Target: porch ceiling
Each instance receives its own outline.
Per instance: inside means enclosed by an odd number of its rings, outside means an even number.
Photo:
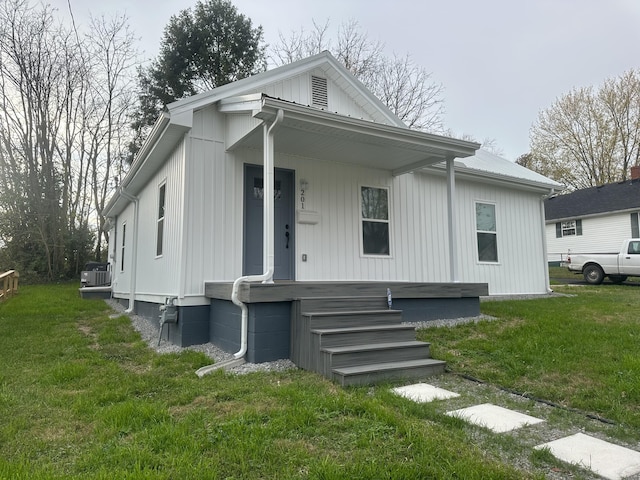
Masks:
[[[275,152],[345,163],[354,164],[391,171],[395,176],[449,159],[472,156],[479,147],[477,143],[448,138],[394,126],[384,125],[331,113],[267,97],[262,101],[262,108],[252,113],[254,117],[270,122],[274,120],[277,110],[284,110],[284,118],[274,131]],[[229,149],[232,150],[243,147],[261,149],[263,141],[263,127],[259,126],[250,131]]]

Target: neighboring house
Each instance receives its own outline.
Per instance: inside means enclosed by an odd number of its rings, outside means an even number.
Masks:
[[[372,298],[377,308],[387,308],[387,293],[405,321],[478,315],[480,296],[489,294],[542,294],[548,292],[542,199],[560,184],[480,149],[476,143],[410,130],[329,53],[323,53],[168,105],[105,210],[110,226],[109,260],[112,266],[112,296],[139,313],[158,318],[158,306],[167,302],[177,307],[177,322],[163,327],[170,340],[183,346],[210,341],[229,351],[239,350],[251,361],[266,361],[289,356],[303,367],[312,338],[298,330],[311,317],[304,309],[337,310],[343,302],[351,311],[367,302],[343,299],[357,295]],[[326,297],[325,305],[301,303],[303,297]]]
[[[546,229],[548,261],[556,265],[565,260],[568,253],[585,253],[614,252],[618,251],[623,241],[629,238],[640,238],[639,222],[640,204],[640,167],[632,167],[630,180],[588,188],[561,195],[552,196],[545,201]]]

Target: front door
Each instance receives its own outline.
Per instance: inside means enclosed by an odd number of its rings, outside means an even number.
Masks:
[[[274,172],[274,259],[275,265],[274,280],[294,280],[294,171],[276,168]],[[243,267],[244,275],[254,275],[264,273],[263,257],[263,202],[264,186],[263,166],[245,165],[244,202],[245,206],[244,219],[244,246]]]

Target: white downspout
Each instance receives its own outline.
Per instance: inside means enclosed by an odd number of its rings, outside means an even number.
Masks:
[[[264,136],[263,147],[264,152],[263,181],[263,262],[265,269],[264,274],[242,276],[236,279],[233,284],[231,299],[233,303],[240,307],[242,313],[241,320],[241,343],[240,350],[234,354],[234,359],[200,368],[195,373],[200,377],[217,369],[231,367],[244,363],[244,357],[247,351],[248,341],[248,307],[239,298],[240,287],[244,283],[254,282],[273,283],[274,265],[274,159],[273,132],[276,126],[281,123],[284,117],[284,111],[279,108],[275,119],[271,125],[263,124],[263,132]]]
[[[540,201],[541,221],[541,227],[543,251],[543,255],[545,268],[544,267],[545,277],[545,282],[547,293],[552,293],[553,291],[550,285],[549,270],[549,266],[548,251],[546,239],[546,228],[545,219],[546,215],[545,213],[544,202],[548,195],[542,196]],[[553,193],[553,189],[552,191],[551,196]]]
[[[264,274],[258,275],[241,276],[235,280],[233,285],[231,299],[242,310],[241,331],[241,349],[233,355],[236,359],[243,358],[247,350],[248,324],[248,308],[239,298],[239,290],[242,283],[254,282],[273,283],[274,263],[274,156],[273,133],[274,129],[284,118],[284,111],[279,109],[273,123],[269,127],[265,123],[263,128],[264,138],[263,195],[263,261],[265,268]]]
[[[136,285],[137,263],[138,230],[139,214],[139,197],[130,194],[123,189],[121,189],[120,194],[134,204],[134,209],[133,242],[130,283],[130,290],[129,305],[125,312],[127,314],[135,312],[135,289]]]

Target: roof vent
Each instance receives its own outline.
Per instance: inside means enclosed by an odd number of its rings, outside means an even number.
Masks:
[[[311,99],[312,106],[326,109],[328,106],[327,79],[321,77],[313,76],[311,77],[312,97],[312,101]]]

